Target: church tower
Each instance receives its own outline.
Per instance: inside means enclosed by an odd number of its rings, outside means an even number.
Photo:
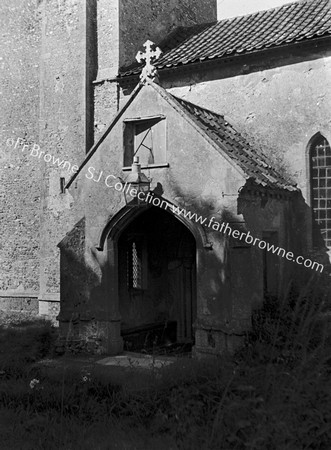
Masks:
[[[95,113],[94,125],[95,129],[95,138],[99,137],[111,117],[117,111],[121,96],[115,79],[120,68],[128,66],[135,61],[135,56],[142,47],[143,43],[148,39],[158,44],[170,33],[180,26],[188,27],[193,25],[217,21],[217,0],[171,0],[166,2],[161,0],[96,0],[97,37],[97,77],[94,83]]]

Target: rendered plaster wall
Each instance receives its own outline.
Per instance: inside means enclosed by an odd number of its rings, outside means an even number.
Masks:
[[[39,2],[20,0],[2,0],[0,6],[0,26],[1,30],[0,51],[1,84],[0,145],[0,295],[0,308],[9,309],[21,309],[26,304],[27,309],[38,307],[37,299],[39,287],[39,263],[38,259],[39,243],[39,222],[41,174],[38,167],[21,150],[22,146],[6,145],[6,140],[12,138],[14,143],[19,137],[30,143],[39,141],[39,56],[41,41],[41,24]],[[30,296],[24,297],[28,291]],[[17,295],[21,295],[19,301]]]
[[[95,78],[94,91],[94,143],[101,137],[103,132],[117,111],[117,84],[106,80],[110,79],[114,79],[117,75],[119,67],[119,0],[99,0],[94,1],[95,7],[97,34],[97,63],[97,74]]]
[[[95,110],[94,119],[94,140],[95,144],[100,138],[105,131],[107,127],[115,116],[118,110],[118,95],[117,84],[113,82],[105,80],[101,82],[94,85],[94,106]]]
[[[211,156],[208,157],[209,164],[207,173],[203,174],[200,170],[200,166],[205,157],[206,143],[203,142],[204,148],[199,150],[198,143],[192,153],[192,169],[188,169],[182,162],[186,158],[185,154],[189,151],[187,142],[192,142],[192,131],[183,122],[179,126],[172,110],[152,89],[149,96],[145,91],[139,98],[139,103],[132,106],[127,113],[130,117],[141,116],[141,105],[144,105],[144,111],[148,116],[157,113],[165,113],[171,117],[168,127],[169,169],[155,169],[145,172],[154,179],[152,188],[155,188],[157,183],[161,183],[164,187],[164,197],[193,209],[197,207],[201,212],[210,213],[209,207],[214,203],[218,196],[216,191],[219,187],[216,182],[220,172],[225,170],[232,171],[231,167],[222,168],[222,164],[212,164]],[[101,252],[96,251],[93,247],[98,244],[101,233],[107,223],[125,204],[123,194],[105,185],[105,180],[108,175],[119,176],[125,176],[121,169],[123,164],[123,141],[122,130],[123,124],[121,120],[112,131],[111,135],[103,142],[80,175],[77,184],[77,189],[73,185],[68,195],[74,195],[76,203],[80,205],[81,213],[86,215],[86,251],[84,264],[94,273],[97,279],[102,280],[102,262],[106,256]],[[104,303],[105,293],[101,292],[98,298],[88,298],[88,293],[85,293],[95,312],[104,310]],[[238,190],[238,174],[234,171],[234,175],[229,177],[228,189]],[[184,146],[179,152],[177,140],[180,135]],[[109,178],[108,183],[116,182],[113,178]],[[87,179],[92,172],[94,179]],[[210,170],[214,174],[208,178]],[[91,172],[88,172],[88,168],[92,168]],[[184,193],[181,187],[185,187]],[[177,132],[173,133],[174,128]]]
[[[52,163],[36,158],[43,178],[42,191],[42,219],[40,236],[41,250],[40,297],[42,301],[53,300],[56,295],[59,300],[60,265],[58,243],[73,226],[76,222],[73,200],[70,194],[60,193],[60,176],[67,182],[74,172],[73,165],[78,166],[83,159],[89,144],[91,125],[89,121],[93,114],[91,102],[92,95],[91,84],[93,73],[93,44],[88,41],[94,38],[93,15],[89,8],[89,3],[81,0],[60,1],[43,2],[43,9],[41,71],[40,79],[42,96],[41,101],[41,125],[40,147],[45,153],[70,163],[64,168]]]
[[[117,176],[126,176],[122,171],[123,157],[123,119],[142,116],[142,107],[146,117],[164,113],[167,119],[167,160],[170,167],[145,170],[146,175],[153,179],[151,188],[162,187],[163,197],[175,204],[209,219],[214,215],[216,221],[229,221],[233,228],[245,227],[245,218],[237,212],[238,189],[245,184],[245,179],[187,121],[183,115],[175,110],[150,87],[144,87],[91,159],[78,177],[77,186],[70,189],[86,218],[85,235],[85,255],[80,254],[76,262],[83,270],[73,285],[73,278],[62,284],[64,302],[61,306],[61,316],[64,323],[69,321],[73,311],[83,320],[95,320],[106,321],[113,301],[109,288],[115,281],[109,277],[107,246],[102,250],[97,250],[101,233],[111,218],[125,206],[123,194],[110,187],[106,187],[106,182],[114,186]],[[261,270],[262,254],[257,250],[232,249],[229,241],[219,232],[206,228],[207,239],[212,245],[212,249],[198,248],[198,276],[197,283],[198,327],[206,332],[212,328],[219,337],[221,329],[237,333],[249,327],[251,309],[262,301],[263,289]],[[259,199],[255,207],[255,219],[250,217],[249,227],[260,236],[263,228],[276,229],[287,226],[285,222],[284,202],[276,200],[267,206],[268,215],[264,217]],[[245,286],[243,290],[234,290],[233,285]],[[93,282],[86,285],[87,273]],[[207,337],[201,332],[201,345]],[[86,287],[82,293],[81,285]],[[240,253],[240,258],[235,257]]]
[[[98,66],[98,79],[104,79],[107,77],[113,78],[117,75],[119,66],[119,0],[96,0],[94,2],[96,7],[97,27],[97,44]]]
[[[331,142],[331,124],[330,120],[331,100],[331,61],[330,52],[313,49],[290,50],[279,53],[266,53],[260,58],[242,59],[242,61],[222,63],[209,69],[189,73],[175,72],[167,78],[165,74],[162,79],[164,87],[170,88],[170,92],[180,97],[226,116],[252,143],[267,153],[281,172],[289,174],[293,181],[297,182],[307,202],[308,199],[306,151],[309,141],[315,133],[320,132]]]

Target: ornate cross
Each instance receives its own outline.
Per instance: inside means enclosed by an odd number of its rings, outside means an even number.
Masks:
[[[156,46],[152,41],[148,40],[142,45],[145,47],[145,53],[139,51],[136,56],[136,60],[140,63],[145,60],[146,64],[143,68],[140,76],[141,80],[151,79],[153,82],[157,75],[157,68],[151,63],[159,58],[162,53],[161,49],[158,46],[153,52],[152,47]]]

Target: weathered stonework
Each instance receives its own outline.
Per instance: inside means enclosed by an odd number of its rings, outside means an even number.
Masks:
[[[40,191],[41,175],[38,166],[21,152],[22,144],[15,147],[18,137],[27,142],[38,142],[39,130],[39,63],[38,56],[41,43],[40,22],[40,10],[35,3],[18,0],[10,1],[1,2],[2,13],[0,19],[0,24],[2,35],[0,44],[1,52],[1,95],[2,103],[0,123],[1,148],[0,161],[0,265],[1,269],[0,286],[2,304],[6,304],[10,299],[10,294],[5,291],[19,290],[24,298],[24,291],[39,291],[39,225]]]
[[[311,139],[319,131],[331,143],[331,127],[328,114],[331,109],[331,53],[326,44],[317,46],[308,43],[293,46],[285,52],[276,49],[245,57],[228,58],[218,62],[210,62],[200,67],[196,66],[194,71],[189,67],[180,67],[174,70],[159,70],[159,77],[161,85],[174,95],[223,115],[252,143],[266,153],[272,159],[274,167],[291,178],[301,190],[308,207],[310,206],[310,193],[308,159],[308,150]],[[303,221],[306,226],[305,233],[310,241],[310,252],[313,252],[311,213],[307,210]],[[127,82],[122,84],[122,92],[121,105],[125,103],[137,79],[133,78],[130,90]]]
[[[39,309],[38,303],[38,299],[37,295],[34,296],[30,294],[28,297],[26,293],[17,294],[6,292],[6,297],[0,297],[0,310],[16,312],[23,312],[25,316],[29,315],[34,318],[38,313]]]
[[[68,190],[61,192],[61,177],[67,184],[76,170],[68,170],[22,151],[24,144],[39,145],[42,152],[76,166],[81,164],[89,150],[100,141],[116,113],[127,103],[139,77],[117,83],[116,77],[119,67],[130,64],[147,39],[158,43],[179,25],[187,26],[216,20],[216,1],[186,0],[175,1],[117,0],[57,0],[29,2],[4,0],[1,5],[2,47],[3,88],[4,104],[1,127],[0,208],[1,231],[0,242],[0,307],[60,319],[62,340],[60,346],[97,353],[117,353],[123,350],[122,322],[134,320],[139,298],[121,303],[120,278],[125,276],[117,270],[120,235],[132,224],[142,227],[138,214],[126,209],[123,195],[105,184],[106,175],[125,177],[128,171],[123,171],[123,121],[148,115],[165,116],[167,123],[167,163],[144,171],[152,180],[151,190],[163,189],[160,197],[209,219],[229,222],[232,227],[250,231],[261,240],[266,233],[278,232],[280,247],[325,261],[325,249],[313,249],[307,157],[308,143],[319,131],[331,142],[329,113],[331,109],[331,54],[326,44],[303,43],[243,56],[161,70],[159,76],[160,85],[172,94],[225,116],[253,145],[269,155],[275,167],[299,186],[303,196],[270,195],[249,189],[248,181],[225,159],[165,100],[167,93],[156,95],[151,86],[145,86],[107,136]],[[252,310],[260,305],[264,294],[264,261],[260,249],[241,246],[212,229],[201,229],[184,220],[181,225],[194,237],[196,248],[196,272],[186,270],[190,259],[183,251],[179,258],[187,277],[196,276],[196,311],[193,326],[195,334],[195,355],[217,354],[224,350],[233,351],[240,343],[249,327]],[[155,279],[161,266],[173,268],[170,297],[165,299],[166,290],[160,281],[147,299],[151,321],[166,314],[165,303],[172,309],[169,319],[175,319],[173,293],[178,286],[175,260],[168,255],[159,267],[152,258],[151,278]],[[299,286],[303,278],[292,263],[282,260],[279,265],[279,278],[273,281],[283,294],[292,280]],[[88,167],[93,167],[94,179],[86,176]],[[158,254],[167,254],[167,246],[163,245]],[[26,140],[15,147],[17,137]],[[141,307],[136,317],[145,315]],[[13,145],[5,145],[10,137]]]
[[[121,279],[118,255],[121,250],[119,239],[140,209],[126,210],[122,193],[107,185],[107,177],[123,176],[123,121],[142,116],[150,117],[161,116],[167,119],[167,161],[169,167],[151,168],[145,172],[153,181],[150,189],[162,189],[162,198],[177,205],[219,222],[227,221],[235,229],[249,230],[256,237],[262,239],[265,230],[278,232],[278,245],[286,249],[290,241],[293,248],[301,254],[305,251],[305,241],[299,236],[301,231],[300,212],[293,207],[294,197],[284,194],[264,197],[265,193],[252,191],[245,180],[228,161],[221,156],[200,133],[187,122],[184,115],[169,105],[164,92],[153,86],[143,86],[131,100],[120,118],[83,168],[69,189],[75,193],[75,203],[80,206],[82,219],[60,244],[61,254],[61,311],[59,316],[62,338],[66,338],[68,343],[80,339],[80,345],[85,348],[91,336],[89,325],[95,323],[96,329],[93,340],[99,342],[101,351],[117,353],[122,350],[120,326],[124,319],[132,326],[131,319],[140,317],[141,311],[134,313],[139,300],[127,305],[131,313],[121,311]],[[206,228],[200,236],[197,226],[187,220],[186,225],[195,237],[197,257],[196,286],[196,317],[194,321],[196,343],[195,354],[217,354],[226,349],[232,351],[243,341],[245,334],[249,329],[252,310],[261,305],[264,293],[263,278],[263,255],[257,247],[242,247],[211,228]],[[295,276],[296,266],[284,259],[280,263],[280,278],[275,283],[280,294],[286,292],[289,283]],[[160,302],[154,302],[154,310],[157,315]],[[74,328],[70,328],[70,322],[74,322]],[[182,162],[190,160],[189,166]],[[162,240],[155,235],[156,242]]]
[[[90,134],[91,127],[87,120],[91,117],[91,100],[92,90],[90,74],[92,70],[89,58],[90,54],[93,50],[93,44],[85,45],[93,31],[92,25],[88,25],[90,18],[86,16],[90,11],[85,1],[73,0],[69,2],[43,2],[43,22],[42,33],[43,45],[41,59],[41,87],[43,94],[41,104],[41,130],[40,143],[42,148],[45,152],[70,162],[71,166],[78,165],[83,158],[91,141]],[[74,172],[59,168],[55,165],[44,162],[42,166],[43,179],[42,192],[42,214],[40,239],[41,243],[41,255],[42,269],[40,275],[40,300],[45,301],[51,300],[51,294],[59,293],[59,252],[56,245],[75,222],[74,212],[71,211],[73,200],[69,194],[61,193],[60,188],[60,177],[64,177],[66,182]]]
[[[207,0],[203,2],[199,0],[171,0],[167,2],[160,0],[125,0],[120,2],[119,13],[120,43],[119,50],[120,48],[120,67],[130,64],[134,59],[136,54],[146,40],[149,39],[158,44],[161,40],[178,26],[190,26],[200,23],[212,22],[217,20],[217,5],[215,0]]]
[[[7,290],[33,290],[37,291],[40,302],[40,314],[56,315],[57,306],[52,305],[54,295],[59,295],[59,253],[56,245],[75,221],[74,214],[70,210],[72,203],[71,197],[60,193],[60,176],[67,180],[73,174],[46,161],[41,157],[31,156],[28,151],[22,152],[24,144],[40,146],[40,151],[59,159],[69,161],[71,165],[78,165],[93,142],[93,93],[92,82],[96,76],[96,32],[95,7],[91,1],[60,1],[47,2],[1,2],[1,17],[4,34],[2,41],[3,88],[4,104],[1,127],[1,196],[3,200],[1,204],[1,270],[0,288],[5,299]],[[13,138],[14,145],[6,146],[6,140]],[[22,138],[15,149],[16,138]]]
[[[217,9],[216,0],[210,0],[202,2],[198,0],[162,1],[138,0],[117,0],[110,2],[106,0],[97,0],[98,42],[98,72],[95,87],[95,142],[101,137],[102,132],[118,111],[120,100],[120,93],[115,79],[119,68],[132,63],[138,51],[142,49],[143,44],[148,38],[157,44],[178,26],[189,26],[217,20]]]
[[[118,108],[119,95],[117,85],[116,83],[108,81],[103,81],[105,82],[95,84],[94,95],[95,114],[94,117],[94,139],[96,143],[99,140],[108,125],[117,112]]]

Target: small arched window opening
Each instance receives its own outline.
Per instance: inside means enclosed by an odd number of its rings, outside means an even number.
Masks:
[[[142,236],[137,235],[129,239],[127,245],[127,286],[129,290],[133,289],[140,290],[146,288],[146,246],[144,240]]]
[[[315,223],[318,227],[319,232],[322,236],[327,247],[331,247],[331,149],[329,144],[325,137],[320,134],[317,134],[312,141],[309,148],[310,170],[311,204],[314,214]],[[315,232],[313,236],[317,236]]]
[[[130,254],[130,262],[129,266],[130,270],[130,287],[139,289],[142,288],[142,269],[141,250],[140,246],[134,241],[131,243]]]

